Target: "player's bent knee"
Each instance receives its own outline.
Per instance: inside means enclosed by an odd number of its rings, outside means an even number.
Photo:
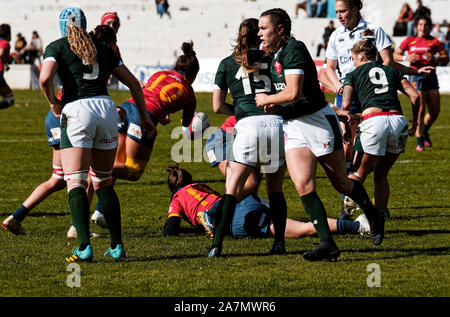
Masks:
[[[148,162],[146,161],[131,158],[127,157],[125,164],[126,169],[127,173],[127,179],[131,181],[136,181],[140,179],[145,170],[145,168]]]

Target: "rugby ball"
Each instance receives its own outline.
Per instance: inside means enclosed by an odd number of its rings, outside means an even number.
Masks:
[[[208,127],[209,129],[210,123],[208,116],[205,113],[201,112],[195,112],[190,124],[188,128],[186,129],[184,134],[186,138],[193,140],[197,139],[202,138],[203,134]]]

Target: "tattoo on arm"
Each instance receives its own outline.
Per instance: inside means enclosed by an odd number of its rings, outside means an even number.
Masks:
[[[353,88],[349,86],[344,86],[342,101],[342,108],[345,110],[350,110],[344,108],[350,108],[344,106],[350,105],[352,100],[352,96]]]

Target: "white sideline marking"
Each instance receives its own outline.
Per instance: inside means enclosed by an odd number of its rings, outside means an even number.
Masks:
[[[423,161],[415,160],[400,160],[395,163],[419,163]]]
[[[41,138],[37,138],[35,139],[12,139],[0,140],[0,143],[19,143],[24,142],[22,143],[33,142],[46,142],[47,140]]]

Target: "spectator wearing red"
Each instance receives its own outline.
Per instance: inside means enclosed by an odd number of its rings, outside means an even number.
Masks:
[[[10,52],[10,46],[9,42],[11,41],[11,29],[9,24],[1,24],[0,27],[0,95],[3,99],[0,102],[0,109],[4,109],[9,107],[14,104],[14,96],[12,91],[6,82],[4,78],[4,72],[9,69],[8,65],[11,61]]]

